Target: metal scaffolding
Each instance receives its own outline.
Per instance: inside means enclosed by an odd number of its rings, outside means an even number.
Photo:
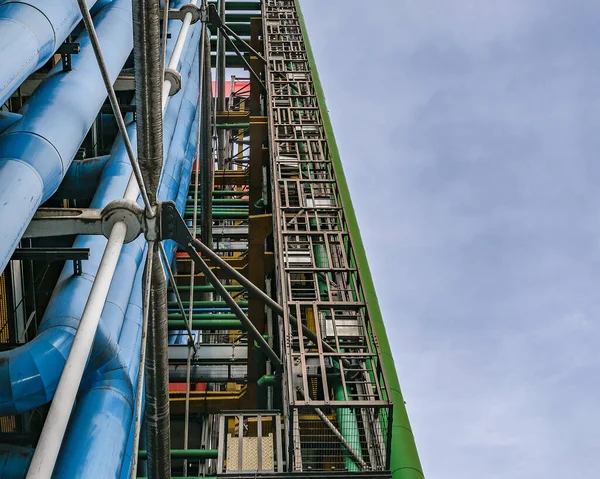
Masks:
[[[92,1],[77,0],[92,44],[81,53],[95,84],[106,87],[108,102],[85,111],[90,136],[79,143],[80,156],[92,151],[95,160],[76,165],[81,169],[102,162],[90,184],[63,189],[56,198],[44,188],[28,206],[25,232],[1,246],[8,262],[14,245],[26,238],[0,279],[0,444],[18,433],[24,448],[0,447],[0,463],[30,471],[28,477],[206,477],[337,478],[346,477],[418,479],[423,476],[321,88],[297,0],[228,1],[164,1],[115,0],[94,10]],[[19,126],[18,110],[23,103],[59,88],[54,84],[35,90],[44,77],[32,70],[20,79],[19,91],[0,91],[9,123]],[[59,51],[64,75],[84,84],[70,33],[80,20],[59,0],[55,8],[74,25],[65,33],[55,24],[56,39],[68,41]],[[125,8],[131,44],[112,49],[109,14]],[[40,272],[41,259],[56,261],[49,288],[56,288],[50,301],[35,302],[49,267]],[[78,234],[73,248],[55,248],[52,239]],[[58,157],[76,156],[74,143]],[[50,177],[66,175],[69,161]],[[61,16],[50,10],[42,13],[52,20]],[[17,159],[38,168],[36,160]],[[34,364],[47,357],[50,366]],[[126,59],[133,50],[135,65]]]

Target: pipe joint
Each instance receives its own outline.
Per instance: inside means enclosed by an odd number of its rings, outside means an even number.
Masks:
[[[119,199],[111,202],[102,210],[102,232],[105,237],[109,238],[114,225],[119,222],[123,222],[126,226],[126,234],[124,242],[129,243],[136,239],[142,231],[143,217],[144,216],[142,208],[134,201],[125,199]]]
[[[165,82],[168,81],[170,85],[169,96],[173,96],[181,90],[182,84],[182,78],[180,73],[176,70],[172,68],[165,68],[164,78]]]

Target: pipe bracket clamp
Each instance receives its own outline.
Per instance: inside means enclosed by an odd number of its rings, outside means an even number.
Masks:
[[[143,217],[144,224],[143,225],[144,234],[147,241],[160,241],[160,228],[161,206],[161,202],[158,202],[155,208],[155,216],[151,218],[145,215]]]
[[[201,8],[200,8],[193,4],[185,4],[179,8],[180,13],[182,18],[184,18],[186,14],[190,13],[192,16],[191,24],[198,22],[201,18]]]
[[[170,68],[166,68],[164,75],[164,80],[170,82],[169,97],[174,95],[181,90],[182,85],[182,81],[180,73],[176,70]]]
[[[143,209],[135,202],[131,200],[119,199],[111,202],[102,210],[102,233],[107,238],[109,237],[114,225],[118,222],[124,222],[126,225],[126,235],[123,243],[128,243],[136,239],[142,233]]]

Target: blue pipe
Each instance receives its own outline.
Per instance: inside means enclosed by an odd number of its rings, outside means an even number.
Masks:
[[[92,187],[98,185],[102,172],[111,155],[100,156],[78,160],[72,162],[60,186],[53,196],[53,198],[62,199],[90,200],[94,195],[95,189]]]
[[[0,3],[0,54],[0,105],[4,103],[23,81],[32,73],[43,66],[80,21],[81,17],[77,4],[70,0],[8,0]],[[88,7],[93,6],[96,0],[88,0]]]
[[[81,46],[81,53],[72,56],[72,71],[63,72],[61,63],[55,66],[20,112],[24,116],[0,135],[0,217],[4,219],[0,235],[0,271],[4,268],[38,206],[55,192],[106,98],[106,93],[88,36],[84,31],[77,39]],[[98,35],[111,79],[115,80],[132,49],[132,33],[131,0],[116,0],[96,15],[95,22]],[[0,26],[1,38],[7,37],[4,26]],[[6,8],[17,8],[17,4],[10,3]],[[70,1],[72,8],[77,9],[76,2]]]
[[[31,448],[13,445],[4,444],[0,444],[0,479],[22,479],[25,475],[28,469],[30,463],[33,456],[34,450]]]
[[[0,353],[0,415],[20,413],[45,404],[52,399],[97,270],[106,242],[103,237],[79,236],[73,246],[90,248],[90,259],[82,263],[82,275],[74,276],[71,262],[67,263],[58,281],[40,327],[40,332],[34,340],[19,348],[8,352]],[[113,147],[111,158],[103,170],[102,177],[91,207],[102,208],[111,200],[122,197],[132,171],[120,136]],[[102,330],[106,333],[97,335],[93,352],[106,349],[111,338],[118,337],[123,311],[127,303],[126,285],[112,294],[105,307],[104,316],[115,320],[106,320]],[[135,274],[135,264],[139,263],[141,248],[136,253],[134,245],[125,245],[129,255],[124,254],[120,260],[118,277],[122,276],[126,267],[130,278]],[[132,114],[126,117],[131,143],[135,145],[135,125]],[[179,111],[183,91],[171,99],[168,110]],[[191,67],[191,58],[188,63],[182,63],[182,70],[186,73]],[[174,121],[178,118],[176,114],[168,116]],[[170,137],[165,136],[165,144],[170,143]],[[116,298],[119,293],[124,296]],[[128,288],[131,290],[131,279]]]
[[[8,128],[21,119],[22,115],[15,113],[0,111],[0,133],[1,133]]]
[[[96,374],[82,387],[79,403],[72,418],[67,437],[63,446],[55,472],[56,478],[89,477],[95,475],[102,477],[117,477],[124,463],[131,460],[126,454],[131,430],[134,402],[134,387],[137,382],[142,314],[141,309],[141,286],[144,254],[140,256],[135,277],[117,273],[109,294],[109,300],[114,289],[120,289],[129,284],[130,297],[119,339],[120,356],[114,359],[101,371]],[[159,198],[163,200],[178,200],[180,205],[185,205],[185,198],[179,198],[181,181],[189,183],[189,177],[182,176],[182,172],[189,170],[184,164],[192,162],[192,157],[177,153],[182,142],[187,143],[197,104],[197,95],[193,98],[198,84],[192,69],[192,76],[186,88],[180,112],[165,165],[159,190]],[[81,445],[84,441],[91,454],[81,454]],[[101,321],[105,321],[104,311]],[[145,244],[142,237],[141,245]]]

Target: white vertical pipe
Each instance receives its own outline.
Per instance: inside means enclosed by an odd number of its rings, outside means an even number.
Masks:
[[[50,479],[53,471],[76,398],[83,373],[92,347],[99,321],[109,290],[126,235],[127,229],[125,222],[117,222],[113,227],[103,256],[102,261],[88,299],[75,337],[46,420],[27,475],[27,479]]]
[[[167,68],[174,69],[176,70],[183,51],[183,49],[191,24],[193,18],[192,13],[187,13],[184,17],[171,57],[167,66]],[[163,114],[169,100],[169,93],[172,86],[171,82],[168,80],[163,81],[162,98],[162,102]],[[197,5],[197,0],[193,0],[188,2],[193,5]]]
[[[63,371],[27,474],[26,479],[50,479],[58,456],[89,355],[91,350],[101,315],[126,235],[126,223],[118,222],[113,227],[75,337]],[[169,63],[169,68],[177,68],[190,27],[192,18],[192,14],[186,14]],[[132,173],[123,198],[136,201],[140,193],[140,188],[134,175]],[[163,115],[169,100],[168,93],[171,87],[170,81],[163,81]],[[198,0],[193,0],[189,3],[196,4]]]

